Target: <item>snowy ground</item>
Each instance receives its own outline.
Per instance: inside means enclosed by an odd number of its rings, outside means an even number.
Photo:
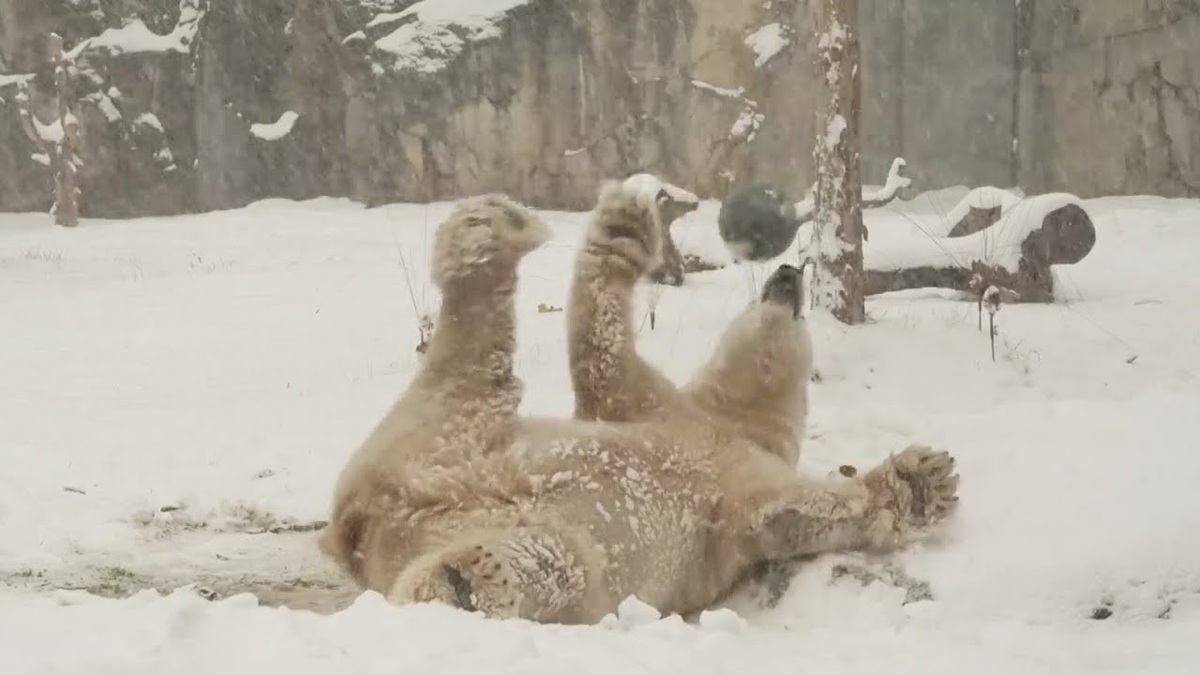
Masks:
[[[1147,197],[1086,201],[1098,228],[1098,246],[1081,264],[1057,270],[1067,303],[1002,308],[995,364],[973,304],[933,290],[870,300],[871,324],[853,330],[813,318],[819,375],[801,469],[823,475],[842,463],[868,465],[914,440],[955,451],[963,478],[961,518],[944,539],[882,561],[836,556],[805,564],[775,607],[763,607],[759,588],[735,597],[727,611],[706,615],[698,626],[630,610],[613,626],[567,628],[489,621],[439,606],[390,607],[372,593],[356,600],[314,548],[312,530],[325,515],[333,478],[350,452],[405,384],[416,362],[416,314],[438,306],[424,266],[431,233],[450,205],[396,206],[366,210],[344,201],[266,202],[227,213],[130,221],[87,221],[75,232],[53,227],[45,215],[0,215],[0,634],[3,673],[560,673],[993,673],[1200,673],[1200,314],[1200,281],[1192,264],[1200,247],[1200,202]],[[563,417],[571,412],[562,314],[537,307],[561,307],[584,214],[547,213],[558,238],[528,260],[520,297],[520,372],[528,383],[525,409]],[[683,288],[661,290],[655,330],[643,327],[640,348],[675,379],[685,380],[772,265],[694,274]],[[942,227],[953,200],[923,200],[868,214],[872,245]],[[721,257],[712,203],[676,226],[682,250]]]

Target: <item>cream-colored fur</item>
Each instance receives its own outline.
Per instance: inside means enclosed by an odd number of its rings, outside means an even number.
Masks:
[[[429,347],[412,382],[351,458],[336,484],[332,518],[320,541],[321,548],[343,566],[358,583],[383,591],[408,554],[422,547],[421,536],[395,537],[390,519],[398,503],[435,508],[448,503],[486,502],[493,494],[504,500],[522,479],[503,475],[473,474],[474,459],[492,447],[507,444],[524,387],[512,370],[515,335],[514,297],[519,260],[549,239],[549,229],[532,212],[503,196],[493,195],[464,200],[436,233],[431,274],[443,297]],[[361,555],[360,547],[378,541],[387,544],[372,556]],[[395,552],[380,556],[381,549]]]
[[[639,280],[660,263],[663,239],[657,201],[666,198],[624,183],[608,182],[601,189],[583,247],[577,257],[567,310],[569,363],[575,399],[575,418],[586,420],[627,421],[648,419],[654,414],[674,405],[679,397],[674,383],[637,354],[632,319],[634,290]]]
[[[796,343],[782,343],[762,334],[765,324],[742,318],[735,320],[727,329],[711,359],[682,390],[637,352],[634,333],[633,306],[635,285],[659,265],[658,254],[664,242],[659,207],[670,198],[664,191],[652,196],[644,190],[647,181],[631,179],[623,183],[611,182],[602,187],[575,269],[567,311],[569,359],[577,419],[629,422],[700,412],[717,417],[737,433],[784,459],[791,467],[796,465],[807,415],[807,386],[812,370],[812,345],[805,323],[797,314]],[[788,418],[760,414],[759,397],[789,396],[788,408],[794,413]],[[758,353],[756,358],[730,359],[734,352],[748,350]]]
[[[367,588],[377,589],[394,602],[440,601],[493,616],[571,623],[596,621],[632,594],[666,612],[688,613],[708,607],[756,563],[831,550],[893,548],[947,516],[955,505],[957,481],[949,455],[913,446],[857,479],[826,482],[798,477],[777,455],[745,437],[743,429],[688,403],[681,412],[629,423],[523,418],[514,413],[509,369],[470,364],[511,364],[512,340],[495,340],[482,350],[468,336],[503,334],[512,322],[511,301],[486,297],[500,311],[468,313],[474,325],[458,334],[442,331],[449,310],[445,304],[428,355],[460,353],[442,365],[441,377],[418,377],[346,469],[338,485],[330,531],[321,539],[325,550]],[[697,388],[742,406],[752,401],[765,424],[793,425],[805,368],[795,366],[807,358],[806,334],[797,312],[801,282],[798,270],[784,265],[766,282],[761,299],[734,321],[728,340],[749,339],[753,344],[718,352],[709,367],[713,383],[698,380]],[[463,246],[458,253],[472,265],[451,264],[454,244],[467,242],[461,216],[442,225],[439,269],[469,267],[471,274],[437,275],[445,295],[481,274],[510,278],[504,263],[520,257],[520,245],[512,255],[479,255],[477,246]],[[505,402],[472,407],[465,420],[458,406],[472,397]],[[719,393],[724,372],[743,391]],[[774,377],[733,376],[769,371]],[[486,391],[490,372],[495,391]],[[469,434],[454,431],[465,422]],[[488,242],[509,242],[495,235]]]

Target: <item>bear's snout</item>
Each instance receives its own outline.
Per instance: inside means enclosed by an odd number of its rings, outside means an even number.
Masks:
[[[765,303],[771,303],[791,307],[793,314],[793,318],[798,319],[800,315],[801,301],[803,294],[803,278],[801,269],[786,263],[780,265],[764,283],[761,299]]]

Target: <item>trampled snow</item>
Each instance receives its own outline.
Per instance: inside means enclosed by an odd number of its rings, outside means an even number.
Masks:
[[[692,624],[631,602],[602,626],[564,627],[495,621],[439,606],[391,607],[374,593],[356,597],[315,549],[313,530],[326,515],[334,478],[351,451],[404,387],[417,362],[417,315],[438,308],[425,265],[433,231],[452,205],[396,205],[367,210],[343,200],[269,201],[225,213],[120,221],[86,220],[76,229],[56,228],[45,214],[0,215],[0,581],[0,670],[9,673],[581,673],[1133,673],[1200,673],[1200,456],[1195,447],[1200,434],[1200,279],[1192,271],[1200,240],[1200,201],[1109,197],[1083,202],[1095,221],[1098,244],[1083,262],[1055,269],[1061,303],[1002,307],[995,363],[972,303],[940,290],[909,291],[869,300],[870,324],[848,329],[819,314],[811,318],[819,377],[811,389],[812,417],[799,468],[822,477],[842,463],[865,468],[913,441],[952,449],[960,462],[962,510],[945,536],[881,560],[855,555],[827,556],[802,565],[775,607],[763,604],[761,588],[749,587]],[[563,313],[538,310],[566,305],[572,261],[587,214],[546,213],[557,237],[525,262],[519,294],[519,373],[528,383],[523,410],[562,417],[572,412]],[[776,263],[795,260],[795,247],[778,260],[689,275],[685,286],[658,290],[656,330],[643,323],[638,348],[677,381],[686,380]],[[872,239],[900,240],[939,228],[946,209],[896,203],[865,214]],[[715,202],[706,202],[674,227],[681,251],[721,260]]]

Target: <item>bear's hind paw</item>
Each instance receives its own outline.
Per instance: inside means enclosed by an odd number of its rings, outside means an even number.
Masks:
[[[477,544],[458,547],[430,557],[400,575],[388,596],[389,600],[398,604],[413,602],[438,602],[495,618],[518,618],[536,620],[551,620],[573,609],[584,590],[585,575],[557,539],[541,533],[521,532],[509,539],[497,538]]]
[[[937,452],[925,445],[910,445],[895,458],[894,467],[898,478],[907,484],[911,495],[907,517],[914,525],[921,526],[933,525],[949,517],[957,507],[959,476],[955,471],[955,459],[946,451]]]
[[[874,546],[880,548],[894,548],[910,535],[937,525],[951,516],[957,508],[959,476],[955,471],[955,460],[949,453],[936,451],[925,445],[910,445],[898,454],[893,456],[867,475],[864,482],[872,494],[876,515],[870,537]]]

